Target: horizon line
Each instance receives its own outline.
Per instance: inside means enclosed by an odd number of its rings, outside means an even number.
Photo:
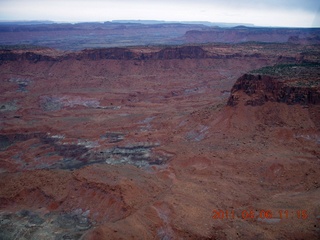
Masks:
[[[233,25],[229,27],[242,26],[256,28],[262,27],[269,28],[320,28],[320,26],[278,26],[280,25],[274,26],[268,26],[256,25],[252,23],[222,22],[200,21],[202,20],[196,21],[190,21],[182,20],[184,21],[172,20],[162,20],[144,19],[146,20],[140,19],[117,19],[101,21],[88,20],[86,21],[69,21],[47,20],[49,19],[43,20],[35,20],[37,19],[31,20],[10,20],[0,19],[0,23],[11,23],[36,22],[34,23],[39,22],[43,23],[48,22],[47,24],[57,23],[58,24],[68,23],[72,24],[89,23],[133,23],[149,25],[164,24],[176,23],[187,24],[200,24],[215,27],[214,24],[229,25]],[[144,22],[151,22],[149,23],[142,23]],[[220,26],[215,26],[218,27]],[[228,26],[223,26],[226,27]]]

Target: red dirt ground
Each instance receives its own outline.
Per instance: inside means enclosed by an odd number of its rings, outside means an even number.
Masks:
[[[82,234],[83,239],[317,239],[320,235],[320,167],[320,131],[319,126],[320,112],[319,105],[289,105],[285,103],[267,102],[261,106],[245,106],[246,93],[239,92],[239,105],[232,107],[226,105],[232,87],[238,78],[251,70],[285,61],[294,61],[315,57],[302,55],[310,47],[298,46],[293,50],[289,45],[248,45],[207,45],[202,48],[218,58],[183,59],[119,60],[103,59],[97,60],[68,58],[57,61],[2,61],[0,68],[1,91],[0,100],[0,133],[2,141],[0,155],[0,213],[13,213],[26,209],[44,216],[49,213],[68,213],[76,210],[87,211],[93,226]],[[147,164],[140,168],[130,164],[108,165],[103,156],[113,149],[112,156],[119,160],[119,151],[132,151],[143,147],[144,157],[165,161],[158,164]],[[76,159],[80,165],[58,165],[67,159]],[[224,210],[223,218],[214,219],[214,210]],[[106,133],[122,134],[122,139],[112,140]],[[58,57],[67,54],[55,51],[42,54]],[[131,51],[155,52],[159,50],[144,48]],[[266,219],[262,211],[269,211]]]

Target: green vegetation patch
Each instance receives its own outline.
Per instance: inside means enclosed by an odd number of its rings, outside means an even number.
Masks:
[[[251,71],[250,73],[255,75],[259,74],[260,75],[265,75],[274,76],[281,80],[302,80],[300,81],[294,81],[293,85],[306,86],[310,86],[310,84],[315,85],[320,85],[320,62],[306,62],[308,63],[294,64],[282,64],[271,66],[265,67],[255,70]]]

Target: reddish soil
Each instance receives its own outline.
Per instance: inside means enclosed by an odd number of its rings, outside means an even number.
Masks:
[[[232,91],[237,97],[237,104],[227,104],[231,89],[239,78],[249,71],[279,63],[297,63],[314,60],[320,56],[318,47],[286,44],[249,44],[229,45],[218,44],[183,48],[141,48],[86,51],[77,53],[67,53],[50,50],[28,50],[32,55],[22,51],[2,51],[0,70],[1,92],[0,101],[0,226],[2,238],[49,239],[282,239],[319,239],[320,235],[320,149],[320,107],[318,103],[292,104],[274,101],[266,101],[258,105],[246,104],[252,97],[241,88]],[[217,215],[213,210],[222,210],[224,214]],[[266,90],[258,87],[257,92]]]

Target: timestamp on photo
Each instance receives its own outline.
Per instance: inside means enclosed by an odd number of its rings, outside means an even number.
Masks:
[[[274,218],[283,219],[296,219],[305,220],[308,218],[308,214],[307,210],[275,210],[273,211],[268,209],[256,210],[243,210],[239,213],[241,214],[236,214],[235,210],[228,210],[214,209],[212,212],[212,219],[234,219],[239,218],[244,220],[257,219],[257,218],[264,219],[270,219]]]

